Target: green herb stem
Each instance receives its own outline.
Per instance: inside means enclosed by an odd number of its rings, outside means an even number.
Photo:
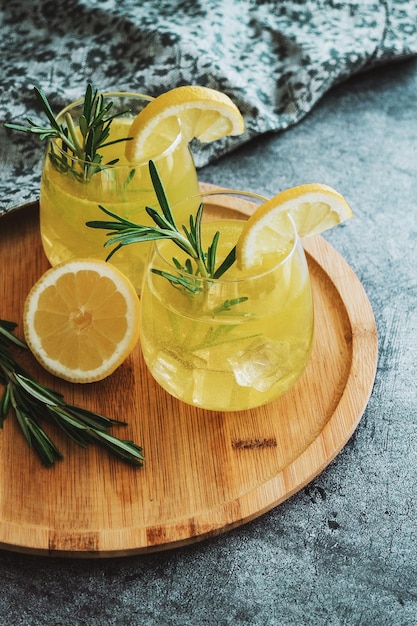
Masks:
[[[34,91],[49,122],[50,126],[42,126],[27,117],[27,126],[10,123],[3,124],[6,128],[36,135],[42,140],[57,139],[61,141],[64,155],[54,149],[53,145],[50,146],[49,155],[53,167],[62,173],[70,173],[79,182],[88,182],[94,174],[100,171],[105,167],[118,163],[118,158],[103,164],[103,157],[99,150],[109,145],[132,140],[130,136],[109,141],[110,127],[112,120],[128,112],[128,110],[122,111],[109,115],[113,105],[113,101],[105,104],[103,95],[94,90],[91,84],[88,84],[85,93],[83,105],[83,111],[79,119],[79,128],[81,132],[81,141],[73,119],[69,111],[64,114],[63,119],[64,123],[60,123],[52,110],[47,98],[41,89],[34,87]],[[81,169],[74,164],[74,159],[82,161]]]
[[[10,410],[13,409],[17,422],[29,446],[34,449],[45,466],[52,466],[56,460],[62,459],[63,455],[41,425],[42,420],[48,420],[55,423],[70,439],[80,446],[85,447],[92,443],[98,443],[118,459],[136,466],[143,466],[143,448],[133,442],[117,438],[108,432],[111,427],[117,425],[126,425],[126,423],[102,415],[77,406],[67,404],[61,394],[37,381],[14,360],[11,353],[12,345],[27,349],[27,345],[12,334],[17,324],[6,320],[0,320],[0,383],[5,387],[0,400],[0,429]]]
[[[200,204],[195,216],[191,215],[187,226],[183,225],[181,231],[175,221],[163,184],[155,164],[151,159],[149,163],[150,174],[161,212],[152,207],[146,207],[146,211],[154,222],[155,226],[136,224],[112,212],[100,204],[100,209],[109,216],[113,218],[113,221],[96,220],[85,223],[88,227],[107,230],[108,240],[104,243],[104,247],[115,246],[107,257],[108,261],[121,247],[135,243],[157,240],[170,239],[189,256],[184,266],[174,257],[173,261],[175,266],[184,273],[180,276],[154,269],[153,272],[163,276],[172,282],[174,286],[181,285],[192,293],[196,293],[201,289],[196,289],[196,277],[218,279],[228,270],[235,260],[235,248],[233,248],[221,264],[216,269],[216,256],[220,233],[216,232],[206,252],[203,250],[201,230],[204,205]],[[191,274],[189,280],[184,274]],[[194,269],[191,260],[195,263]]]

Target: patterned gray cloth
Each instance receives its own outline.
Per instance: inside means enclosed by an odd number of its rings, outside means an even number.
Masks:
[[[416,0],[120,0],[1,0],[0,25],[0,121],[22,123],[27,116],[43,121],[33,91],[33,84],[41,87],[48,96],[54,110],[82,96],[88,80],[101,91],[128,90],[156,95],[181,84],[202,84],[225,92],[233,98],[245,117],[246,131],[243,136],[194,147],[196,166],[203,165],[259,134],[284,129],[301,119],[330,87],[353,74],[383,62],[417,53],[417,4]],[[45,146],[33,137],[6,130],[0,123],[0,214],[37,198],[42,160]]]

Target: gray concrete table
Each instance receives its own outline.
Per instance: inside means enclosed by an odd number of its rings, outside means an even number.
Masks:
[[[245,526],[210,540],[176,551],[102,561],[50,559],[0,551],[0,624],[15,626],[84,625],[151,626],[213,625],[288,626],[415,626],[417,622],[417,545],[416,536],[417,404],[416,381],[417,327],[417,60],[406,60],[356,77],[334,89],[303,122],[281,134],[262,137],[200,172],[201,180],[272,195],[284,187],[315,180],[332,185],[348,197],[356,217],[347,227],[333,230],[325,236],[346,259],[362,282],[374,309],[379,335],[379,363],[373,395],[357,430],[340,455],[311,484],[276,509]]]

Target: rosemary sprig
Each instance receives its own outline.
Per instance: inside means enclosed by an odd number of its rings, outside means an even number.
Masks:
[[[198,293],[202,290],[199,284],[198,277],[218,279],[228,270],[235,260],[235,248],[233,248],[221,264],[216,269],[216,255],[220,232],[216,232],[206,252],[202,248],[201,227],[204,205],[200,204],[195,216],[191,215],[188,226],[183,225],[181,230],[176,223],[161,179],[152,159],[149,163],[149,170],[161,212],[152,207],[146,207],[147,212],[156,225],[142,225],[134,223],[112,212],[103,206],[99,205],[103,212],[112,217],[114,221],[106,221],[96,220],[85,223],[88,227],[108,230],[107,236],[110,238],[104,243],[105,247],[116,245],[107,257],[108,261],[121,247],[135,243],[155,240],[170,239],[182,250],[188,255],[184,265],[174,258],[173,263],[182,273],[177,275],[155,269],[151,271],[166,278],[175,286],[183,287],[192,293]]]
[[[55,150],[52,143],[50,147],[49,156],[54,167],[61,172],[70,172],[79,182],[86,182],[96,173],[105,167],[115,164],[120,159],[115,159],[103,164],[103,157],[98,151],[105,147],[120,142],[131,140],[131,136],[109,141],[111,121],[129,111],[122,111],[109,116],[113,104],[112,100],[105,104],[103,95],[98,93],[89,82],[85,92],[83,107],[83,112],[78,121],[79,127],[79,133],[69,112],[64,115],[64,123],[59,122],[54,114],[46,96],[43,91],[35,86],[34,91],[49,122],[49,126],[43,126],[38,124],[31,119],[27,118],[28,126],[10,123],[3,124],[6,128],[36,135],[42,140],[57,139],[61,141],[61,152]],[[76,163],[75,159],[82,163]]]
[[[126,425],[126,423],[106,417],[83,408],[67,404],[61,394],[38,382],[19,365],[12,356],[11,349],[12,345],[27,349],[26,345],[13,334],[16,324],[6,320],[0,320],[0,383],[5,387],[0,400],[0,429],[10,410],[13,409],[18,424],[29,446],[35,450],[44,465],[52,466],[56,460],[64,458],[62,454],[40,424],[43,419],[53,422],[72,440],[80,446],[85,447],[92,443],[100,444],[119,459],[133,465],[142,466],[144,458],[142,448],[131,441],[119,439],[108,432],[113,425]]]

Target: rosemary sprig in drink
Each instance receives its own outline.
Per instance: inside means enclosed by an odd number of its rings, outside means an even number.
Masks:
[[[52,466],[56,460],[64,458],[62,454],[40,424],[44,418],[57,424],[67,436],[80,446],[85,447],[92,443],[98,443],[122,461],[142,467],[144,458],[141,447],[130,441],[118,439],[107,431],[114,425],[125,425],[125,423],[112,419],[82,408],[67,404],[61,394],[39,383],[18,364],[11,355],[12,345],[27,349],[26,345],[13,334],[16,323],[0,319],[0,383],[5,387],[0,400],[0,427],[1,429],[11,407],[14,412],[18,423],[29,445],[36,451],[44,465]]]
[[[103,156],[98,152],[103,148],[112,144],[133,139],[129,137],[109,141],[111,123],[114,118],[123,115],[128,110],[109,115],[113,105],[111,101],[105,104],[103,95],[94,90],[91,84],[88,84],[85,93],[82,114],[78,120],[79,130],[78,131],[69,112],[64,113],[64,123],[59,122],[54,114],[46,96],[41,89],[34,87],[36,95],[49,122],[49,126],[39,125],[27,117],[28,126],[10,123],[5,123],[6,128],[36,135],[42,140],[57,139],[61,141],[62,152],[55,150],[51,143],[49,156],[54,167],[59,171],[72,173],[77,180],[81,182],[88,181],[93,174],[101,170],[103,166],[109,166],[117,163],[118,158],[103,164]],[[75,165],[74,159],[81,162],[81,169]]]
[[[100,204],[100,209],[116,221],[93,220],[86,223],[89,227],[108,230],[107,236],[110,238],[105,242],[104,247],[116,245],[107,257],[107,261],[122,247],[130,244],[165,239],[170,239],[189,256],[183,265],[174,257],[173,264],[181,271],[178,275],[154,269],[152,271],[168,279],[174,286],[183,287],[192,293],[199,293],[201,289],[198,278],[208,278],[219,279],[231,266],[235,260],[235,248],[234,246],[221,264],[216,267],[216,255],[220,232],[216,232],[206,253],[203,249],[202,244],[201,227],[204,205],[200,204],[195,216],[191,215],[188,226],[183,225],[181,230],[176,223],[162,182],[154,162],[150,160],[149,165],[150,173],[155,191],[162,213],[151,207],[145,207],[156,226],[141,225],[134,223],[112,212]]]

